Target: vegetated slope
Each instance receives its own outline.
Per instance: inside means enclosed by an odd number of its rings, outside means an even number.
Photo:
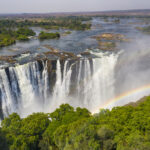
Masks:
[[[111,110],[102,109],[98,114],[91,115],[91,114],[87,109],[83,108],[74,108],[67,104],[62,105],[52,113],[48,114],[40,113],[35,113],[27,117],[28,118],[21,119],[18,114],[14,113],[9,116],[2,121],[2,128],[0,128],[0,148],[5,150],[9,149],[14,150],[150,150],[150,97],[145,97],[145,98],[136,103],[127,105],[122,107],[116,107]]]

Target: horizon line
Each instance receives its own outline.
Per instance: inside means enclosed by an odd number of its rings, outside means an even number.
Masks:
[[[64,14],[79,13],[101,13],[114,12],[118,12],[133,11],[150,11],[150,7],[149,9],[142,9],[138,8],[140,9],[121,9],[123,10],[116,9],[112,10],[114,9],[110,10],[96,11],[71,11],[73,12],[69,11],[62,11],[58,12],[60,11],[56,12],[58,11],[54,12],[18,12],[14,13],[16,12],[4,13],[0,13],[0,15],[16,15],[31,14]]]

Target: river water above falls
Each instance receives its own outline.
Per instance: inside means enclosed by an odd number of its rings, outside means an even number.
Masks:
[[[77,54],[83,52],[88,48],[88,56],[79,55],[65,58],[60,57],[46,57],[42,55],[36,59],[32,59],[31,55],[39,55],[40,52],[37,53],[37,40],[28,44],[26,43],[22,44],[22,49],[29,49],[34,53],[27,55],[29,54],[19,55],[16,62],[12,65],[7,64],[6,66],[1,67],[0,72],[0,118],[2,119],[13,112],[17,112],[23,117],[34,112],[52,112],[63,103],[68,103],[75,107],[87,107],[92,113],[97,112],[101,108],[111,108],[114,106],[123,105],[131,101],[135,101],[144,96],[150,94],[150,90],[149,86],[150,82],[150,58],[149,37],[141,36],[143,39],[136,40],[117,51],[113,52],[96,49],[96,40],[90,39],[90,35],[94,35],[102,32],[102,29],[98,29],[99,24],[105,23],[98,19],[93,19],[93,26],[97,26],[90,31],[85,31],[81,32],[77,31],[57,41],[53,40],[40,43],[41,50],[43,50],[41,44],[49,44],[63,51],[76,52]],[[126,27],[123,23],[127,23],[124,18],[121,24],[117,25],[107,26],[103,28],[103,32],[122,32],[133,36],[133,33],[128,34],[125,30],[130,31],[134,26]],[[142,35],[134,30],[133,30],[134,35]],[[1,52],[4,56],[6,48],[5,48]],[[18,47],[19,43],[10,48]],[[80,42],[80,45],[75,45]],[[87,43],[89,39],[90,43]],[[69,43],[69,38],[71,42]],[[15,54],[19,52],[14,52]],[[114,27],[118,26],[118,28]],[[64,40],[68,39],[68,41]]]
[[[58,32],[62,34],[62,35],[60,39],[56,39],[40,41],[38,39],[34,39],[34,38],[27,42],[18,42],[14,45],[3,48],[0,49],[0,55],[9,55],[19,54],[23,52],[29,51],[34,53],[38,53],[49,50],[44,45],[48,45],[61,51],[63,51],[72,52],[77,54],[82,52],[86,50],[87,49],[92,49],[97,48],[98,44],[97,40],[90,37],[108,32],[109,33],[118,33],[123,34],[128,36],[128,38],[139,38],[136,36],[140,36],[140,32],[134,28],[137,26],[136,23],[142,23],[142,20],[134,18],[128,19],[130,18],[122,18],[119,23],[113,23],[111,19],[111,17],[109,22],[105,22],[104,19],[100,18],[93,18],[91,22],[92,26],[91,30],[83,31],[71,31],[71,34],[64,36],[63,35],[67,30],[62,29],[58,30],[47,30],[44,32]],[[34,27],[32,28],[36,33],[37,35],[42,31],[45,29]]]

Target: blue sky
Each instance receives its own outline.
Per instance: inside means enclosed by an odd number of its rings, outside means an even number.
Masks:
[[[150,7],[150,0],[0,0],[0,13],[35,13],[58,12],[67,12],[86,11],[96,11],[113,10],[117,10],[136,9],[149,9]]]

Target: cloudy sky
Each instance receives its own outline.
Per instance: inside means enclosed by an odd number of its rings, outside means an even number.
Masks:
[[[68,12],[87,11],[96,11],[113,10],[117,10],[136,9],[149,9],[150,7],[150,0],[0,0],[0,13],[35,13],[58,12]]]

